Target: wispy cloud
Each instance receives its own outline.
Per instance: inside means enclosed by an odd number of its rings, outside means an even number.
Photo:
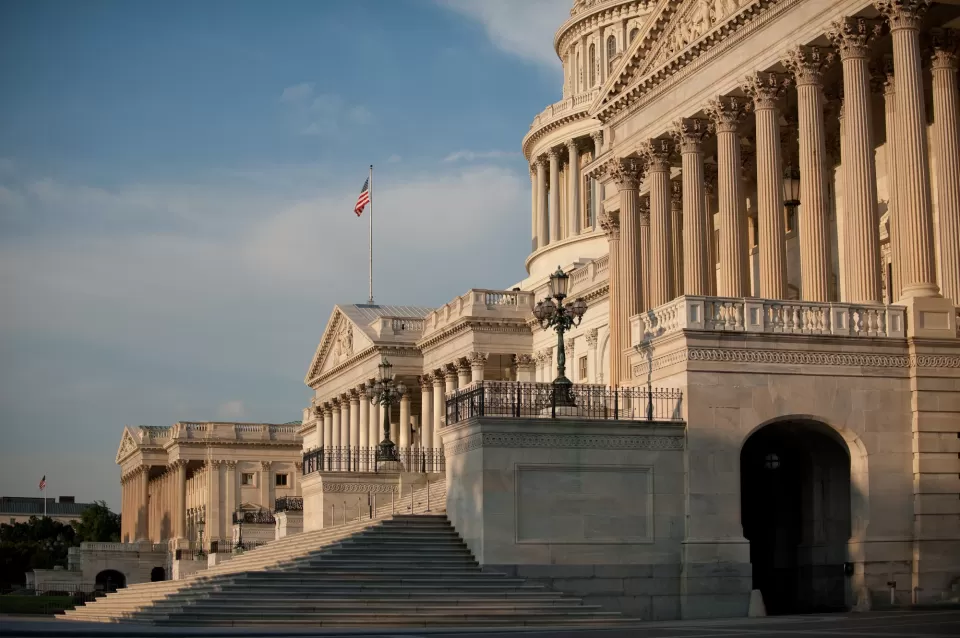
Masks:
[[[369,124],[373,119],[373,114],[366,106],[359,104],[350,104],[339,94],[315,94],[313,82],[303,82],[286,88],[281,93],[280,102],[285,105],[292,120],[299,133],[305,135],[332,135],[342,130],[344,126]]]
[[[478,22],[483,26],[491,42],[499,49],[528,61],[560,72],[561,66],[552,45],[556,30],[568,18],[572,0],[459,0],[436,0],[439,4]]]
[[[461,150],[451,153],[442,160],[447,163],[460,162],[473,162],[479,160],[493,160],[520,157],[520,153],[496,150],[479,152],[467,150]]]
[[[387,162],[390,163],[397,163],[401,162],[402,158],[400,155],[396,154],[392,154],[387,158]]]

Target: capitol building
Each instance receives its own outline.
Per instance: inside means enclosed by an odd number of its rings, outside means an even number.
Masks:
[[[483,569],[530,579],[625,615],[653,619],[745,616],[761,600],[769,614],[941,601],[960,581],[960,95],[960,2],[954,0],[576,0],[553,42],[563,73],[562,99],[535,115],[520,145],[530,167],[530,252],[522,282],[464,281],[463,293],[442,306],[345,304],[334,306],[304,379],[313,396],[296,431],[304,444],[296,491],[302,495],[304,533],[363,518],[373,494],[391,500],[442,483],[447,517]],[[388,435],[397,459],[385,462],[378,445]],[[574,315],[556,330],[564,306]]]

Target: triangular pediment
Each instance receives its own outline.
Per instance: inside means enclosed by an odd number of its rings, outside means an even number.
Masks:
[[[305,384],[310,385],[310,380],[331,370],[373,345],[372,341],[366,336],[362,327],[353,321],[343,312],[339,306],[335,306],[309,368],[305,380]]]
[[[130,431],[129,427],[125,427],[122,436],[115,461],[118,464],[139,447],[136,438]]]

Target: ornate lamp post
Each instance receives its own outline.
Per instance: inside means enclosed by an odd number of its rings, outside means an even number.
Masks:
[[[554,389],[555,405],[571,406],[575,404],[572,392],[572,383],[565,375],[565,358],[564,333],[574,327],[579,325],[586,310],[586,302],[581,298],[577,298],[572,304],[564,305],[564,300],[567,296],[569,276],[559,267],[550,277],[550,296],[537,304],[533,312],[541,327],[545,329],[552,327],[556,330],[558,339],[557,377],[553,382]]]
[[[399,404],[400,400],[407,392],[406,386],[401,382],[395,382],[391,365],[385,357],[379,366],[380,376],[373,384],[368,384],[365,392],[367,397],[373,405],[384,406],[384,415],[383,422],[384,438],[379,444],[375,456],[375,462],[386,461],[399,461],[394,443],[390,439],[390,407]]]

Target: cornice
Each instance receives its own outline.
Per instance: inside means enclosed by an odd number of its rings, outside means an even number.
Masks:
[[[466,317],[458,320],[453,324],[443,329],[439,332],[417,343],[422,355],[431,351],[449,339],[468,330],[479,333],[522,334],[531,334],[527,319],[513,318],[491,319]]]
[[[480,448],[538,448],[561,449],[595,449],[684,450],[684,435],[682,431],[675,435],[636,434],[612,435],[557,434],[551,433],[475,433],[458,440],[444,448],[445,457],[450,458]]]
[[[410,344],[400,344],[394,345],[374,344],[356,354],[330,370],[320,375],[307,379],[306,385],[314,389],[320,384],[361,362],[372,354],[381,354],[389,356],[401,357],[412,356],[421,356],[417,347],[411,347]]]
[[[582,120],[590,119],[589,111],[590,113],[591,102],[585,102],[585,103],[559,115],[536,128],[529,131],[524,137],[521,143],[522,152],[528,161],[532,160],[531,154],[533,146],[537,142],[547,134],[568,124]]]

